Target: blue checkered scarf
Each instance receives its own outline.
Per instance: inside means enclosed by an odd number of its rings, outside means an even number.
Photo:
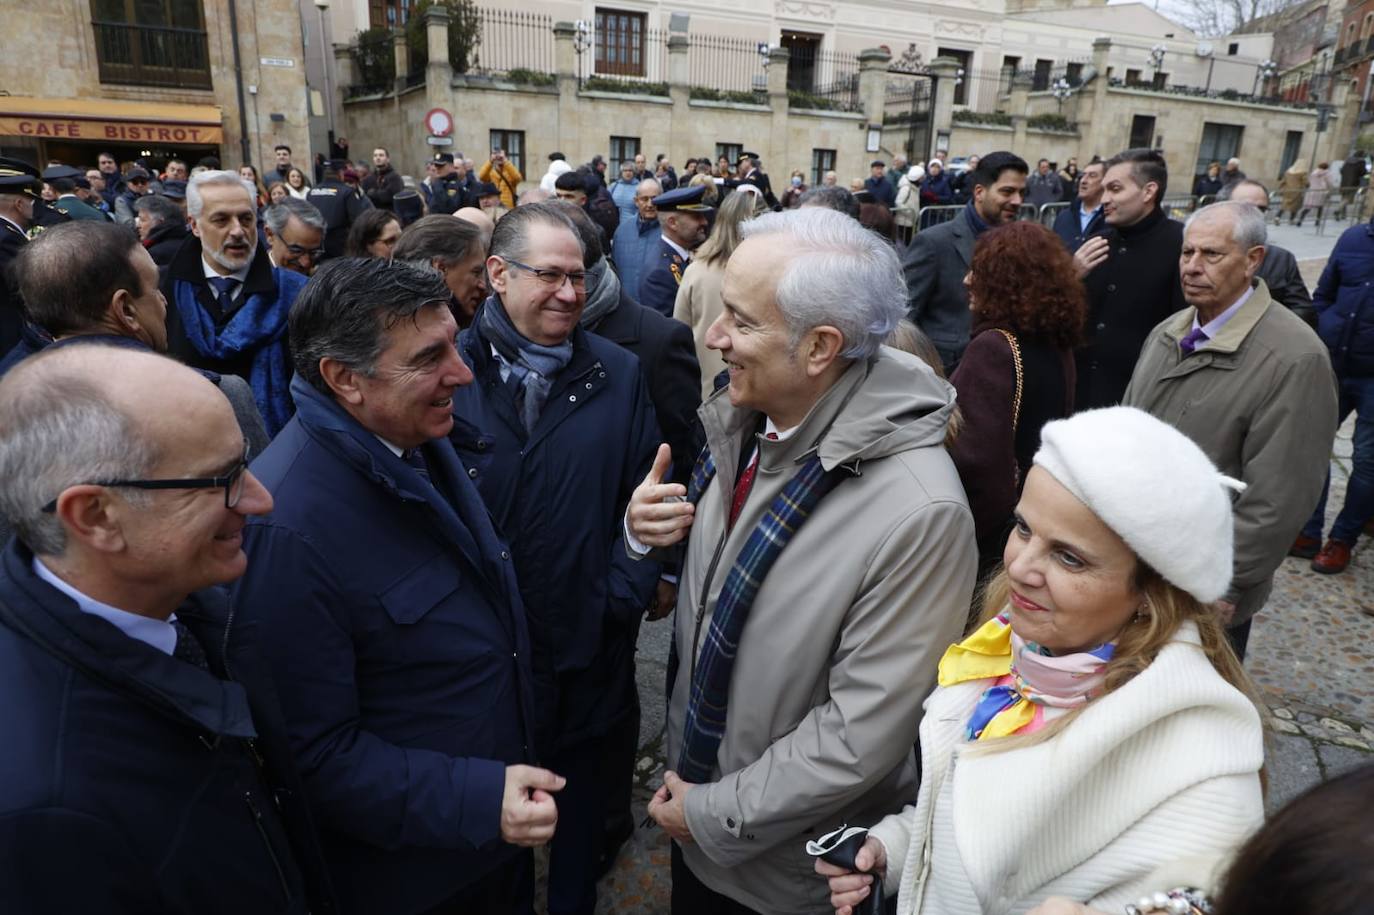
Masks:
[[[677,769],[680,776],[690,783],[710,782],[726,725],[729,687],[740,638],[756,595],[773,564],[822,499],[847,473],[840,466],[826,473],[817,454],[812,456],[768,507],[737,556],[720,593],[710,625],[701,644],[699,660],[692,673],[682,749]],[[703,449],[690,479],[688,498],[695,505],[715,474],[716,467],[708,449]],[[676,678],[678,659],[675,635],[670,652],[668,679],[669,689]]]

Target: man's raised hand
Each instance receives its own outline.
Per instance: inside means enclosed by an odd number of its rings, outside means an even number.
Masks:
[[[660,445],[649,473],[633,493],[627,511],[627,527],[632,537],[644,545],[652,547],[668,547],[684,539],[693,522],[695,506],[685,501],[686,488],[680,484],[662,482],[672,465],[671,448],[666,443]]]

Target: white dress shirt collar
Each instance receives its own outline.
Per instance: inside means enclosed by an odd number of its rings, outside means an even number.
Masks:
[[[129,637],[140,641],[168,655],[173,655],[177,637],[171,621],[176,619],[174,614],[167,622],[120,609],[96,600],[82,593],[58,577],[35,556],[32,563],[33,570],[36,575],[73,600],[82,612],[104,619]]]

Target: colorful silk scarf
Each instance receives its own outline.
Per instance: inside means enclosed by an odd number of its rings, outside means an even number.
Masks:
[[[939,665],[938,684],[943,687],[973,680],[1011,678],[1009,683],[994,685],[984,692],[968,722],[965,736],[972,741],[1015,734],[1034,722],[1039,707],[1066,709],[1082,706],[1100,694],[1105,680],[1105,666],[1114,654],[1114,644],[1108,643],[1086,652],[1058,656],[1050,655],[1038,644],[1023,640],[1013,632],[1005,612],[986,622],[965,640],[948,648]]]

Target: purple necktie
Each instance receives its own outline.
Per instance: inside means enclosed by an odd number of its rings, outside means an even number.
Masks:
[[[1205,331],[1200,327],[1194,329],[1181,340],[1179,344],[1180,348],[1185,356],[1192,354],[1198,344],[1209,339]]]

